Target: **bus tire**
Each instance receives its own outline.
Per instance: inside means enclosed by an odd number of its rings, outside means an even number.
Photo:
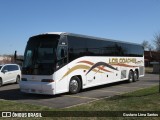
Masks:
[[[75,76],[76,77],[72,77],[69,84],[69,91],[71,94],[75,94],[79,92],[81,88],[81,82],[79,78]]]
[[[1,77],[0,80],[0,88],[3,84],[3,81]]]
[[[134,82],[138,81],[138,72],[136,71],[134,71]]]
[[[129,84],[130,83],[134,81],[134,75],[133,71],[130,70],[129,72],[128,79]]]

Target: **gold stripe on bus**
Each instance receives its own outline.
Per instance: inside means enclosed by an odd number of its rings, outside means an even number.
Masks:
[[[66,72],[64,76],[59,80],[61,80],[68,75],[74,71],[79,69],[88,70],[90,69],[90,67],[85,65],[78,65],[73,67],[68,71]],[[95,69],[92,70],[92,71],[100,73],[104,73]]]
[[[110,64],[113,65],[125,67],[138,67],[140,66],[135,66],[126,64],[122,64],[118,63],[119,64]]]

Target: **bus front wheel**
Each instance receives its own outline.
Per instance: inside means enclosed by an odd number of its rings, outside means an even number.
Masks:
[[[79,78],[77,77],[72,77],[69,84],[69,91],[71,94],[75,94],[79,92],[81,88],[81,82]]]

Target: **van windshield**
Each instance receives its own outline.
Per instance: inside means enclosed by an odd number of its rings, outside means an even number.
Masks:
[[[22,73],[24,74],[37,75],[49,75],[53,74],[54,70],[54,66],[56,57],[56,50],[58,42],[59,36],[60,35],[38,35],[40,36],[31,37],[28,42],[27,45],[24,56],[24,60]]]

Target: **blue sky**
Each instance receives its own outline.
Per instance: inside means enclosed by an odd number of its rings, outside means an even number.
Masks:
[[[93,36],[113,39],[130,42],[138,43],[142,43],[143,40],[147,40],[152,43],[154,33],[160,32],[160,0],[0,0],[0,54],[13,54],[16,49],[19,54],[23,54],[28,38],[33,35],[46,32],[52,32],[56,31],[69,32],[88,35]]]

